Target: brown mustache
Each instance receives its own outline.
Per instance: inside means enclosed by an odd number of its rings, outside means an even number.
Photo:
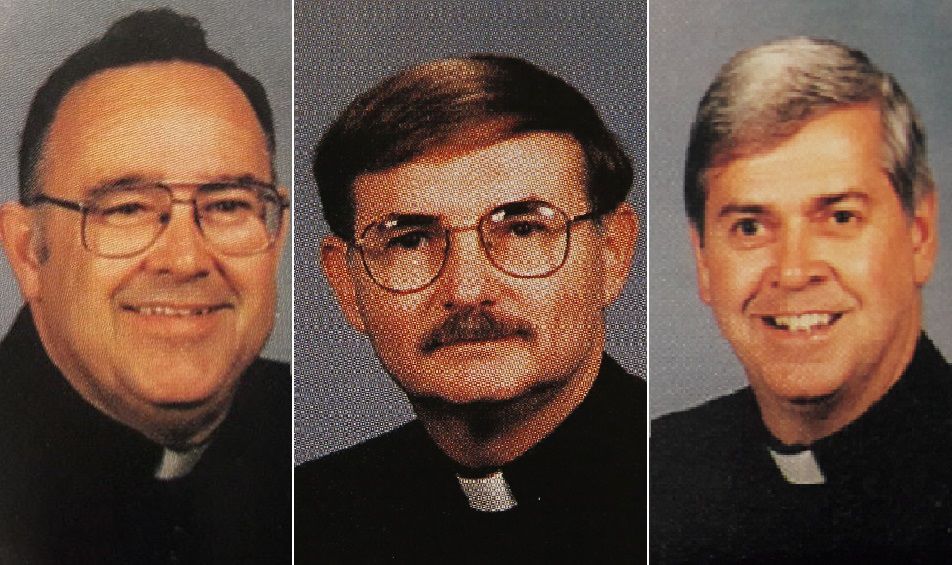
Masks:
[[[467,307],[454,313],[426,335],[421,345],[421,350],[425,353],[430,353],[441,347],[463,342],[478,341],[489,341],[515,337],[528,340],[535,338],[535,331],[529,323],[517,318],[495,314],[483,309],[472,307]]]

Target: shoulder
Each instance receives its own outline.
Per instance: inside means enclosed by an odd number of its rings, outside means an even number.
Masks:
[[[749,417],[754,401],[752,391],[746,387],[733,393],[713,399],[695,407],[662,416],[652,421],[651,428],[652,442],[656,439],[663,440],[668,440],[678,436],[686,435],[694,437],[704,437],[718,434],[735,425],[740,417]]]
[[[295,470],[296,485],[303,487],[303,492],[328,492],[343,495],[342,491],[369,490],[391,478],[411,472],[433,456],[431,452],[437,449],[433,444],[422,425],[417,421],[412,421],[393,430],[357,445],[300,465]]]
[[[419,422],[413,421],[390,432],[356,446],[301,465],[295,471],[295,529],[298,533],[295,547],[299,555],[319,555],[328,562],[340,561],[360,561],[359,555],[383,555],[420,534],[412,525],[426,518],[438,521],[456,497],[462,497],[447,458],[439,451]]]
[[[222,452],[230,454],[228,458],[234,458],[236,454],[242,454],[245,459],[258,460],[287,461],[289,467],[292,423],[292,383],[288,364],[264,359],[256,359],[242,374],[229,414],[216,433],[216,440],[212,443],[215,453]],[[212,455],[210,449],[206,457]]]
[[[350,448],[301,465],[295,471],[295,501],[298,515],[302,518],[341,519],[363,522],[377,519],[400,520],[400,514],[412,508],[424,513],[428,504],[438,504],[445,493],[458,491],[451,462],[436,446],[418,421],[413,421],[392,431]]]
[[[759,442],[762,431],[758,409],[752,391],[747,387],[733,393],[715,399],[693,408],[663,416],[652,421],[650,432],[650,454],[654,479],[655,469],[661,474],[668,474],[674,468],[692,467],[714,464],[718,461],[725,463],[741,460],[740,454]]]
[[[645,400],[647,395],[647,382],[642,378],[630,373],[608,354],[604,353],[598,379],[599,385],[608,389],[613,393],[620,394],[624,398],[636,400]]]
[[[243,372],[236,399],[236,406],[276,409],[284,410],[290,418],[292,395],[292,382],[289,364],[262,358],[258,358]]]

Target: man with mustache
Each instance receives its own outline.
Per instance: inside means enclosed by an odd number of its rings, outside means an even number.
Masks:
[[[850,558],[878,562],[948,556],[952,546],[952,485],[947,468],[952,458],[952,375],[946,362],[922,330],[921,289],[931,275],[937,247],[937,199],[926,156],[924,131],[911,104],[894,78],[873,65],[865,54],[837,42],[799,37],[777,41],[736,54],[721,70],[701,101],[692,130],[685,171],[685,194],[701,299],[710,305],[719,326],[745,368],[750,387],[687,411],[662,417],[651,426],[651,528],[653,559],[662,562],[736,561],[841,562]]]
[[[333,123],[316,148],[314,168],[325,216],[333,232],[320,246],[323,269],[350,324],[368,335],[384,367],[408,397],[419,420],[363,444],[300,467],[296,476],[296,554],[299,559],[364,562],[385,559],[438,561],[505,558],[609,560],[643,553],[644,477],[644,385],[604,354],[605,310],[620,293],[630,267],[637,228],[632,208],[624,200],[632,184],[631,164],[590,103],[566,82],[518,58],[479,55],[431,62],[399,72],[356,99]]]
[[[21,137],[19,201],[0,206],[0,227],[5,252],[27,303],[0,346],[0,416],[2,561],[14,563],[290,563],[290,382],[288,365],[257,358],[274,323],[277,268],[287,224],[287,193],[274,185],[274,123],[262,83],[207,45],[199,22],[166,9],[129,14],[60,64],[36,92]]]

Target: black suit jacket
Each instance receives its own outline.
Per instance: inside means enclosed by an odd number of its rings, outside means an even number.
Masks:
[[[255,361],[242,376],[232,407],[193,471],[184,478],[161,482],[152,478],[163,449],[135,431],[101,414],[76,393],[48,358],[40,342],[28,310],[23,309],[0,348],[0,563],[290,563],[291,469],[291,383],[288,365],[265,360]]]
[[[604,356],[598,377],[584,401],[559,427],[520,458],[501,469],[519,505],[507,512],[483,513],[470,509],[457,480],[455,464],[435,446],[420,423],[415,421],[358,446],[300,466],[296,471],[296,559],[297,563],[458,562],[637,562],[645,556],[645,485],[646,390],[645,382],[628,374],[611,358]]]

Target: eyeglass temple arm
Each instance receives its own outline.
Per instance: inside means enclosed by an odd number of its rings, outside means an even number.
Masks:
[[[86,206],[82,203],[60,199],[42,194],[34,196],[24,204],[29,207],[44,203],[52,204],[64,208],[75,211],[82,212],[86,211]]]
[[[592,211],[575,216],[569,219],[567,223],[572,224],[579,222],[600,217],[603,213],[596,210],[592,210]]]

